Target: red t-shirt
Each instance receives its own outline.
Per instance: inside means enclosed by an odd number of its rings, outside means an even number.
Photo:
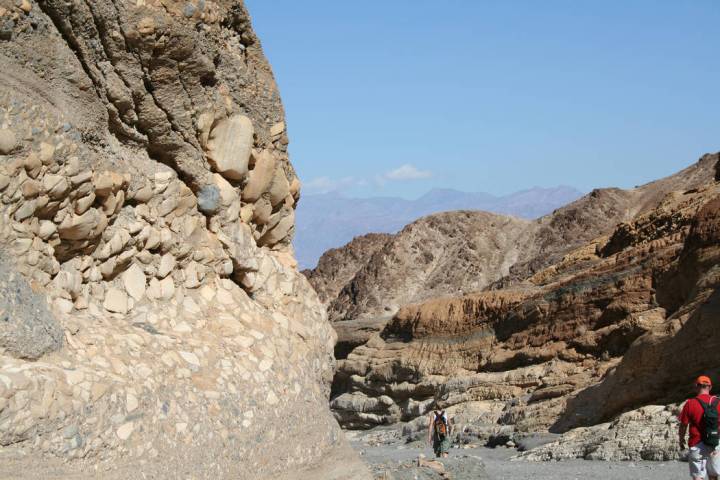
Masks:
[[[689,425],[689,435],[688,446],[692,447],[702,442],[702,432],[704,428],[702,424],[702,419],[704,411],[700,403],[695,399],[689,399],[684,405],[679,417],[679,421],[684,425]],[[695,398],[698,398],[709,405],[712,400],[713,396],[706,394],[702,394]],[[720,413],[720,404],[718,404],[718,410]]]

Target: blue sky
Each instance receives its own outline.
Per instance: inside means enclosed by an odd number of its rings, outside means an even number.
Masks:
[[[287,112],[291,158],[309,194],[336,189],[353,196],[393,195],[414,198],[436,186],[501,194],[535,186],[569,185],[584,190],[606,186],[631,187],[672,173],[696,161],[701,154],[720,150],[720,0],[587,1],[371,0],[360,2],[305,0],[245,0],[276,76]]]

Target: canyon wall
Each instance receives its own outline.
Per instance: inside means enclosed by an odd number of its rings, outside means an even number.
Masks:
[[[716,227],[720,186],[715,179],[718,154],[704,156],[699,162],[675,175],[632,190],[599,190],[523,228],[515,261],[501,273],[487,274],[483,289],[460,295],[447,294],[413,302],[411,296],[379,329],[339,361],[333,387],[332,406],[339,421],[351,429],[408,421],[407,432],[422,428],[422,415],[433,409],[447,409],[455,418],[460,431],[486,439],[503,435],[545,431],[560,432],[610,421],[621,413],[653,403],[676,404],[687,394],[692,378],[700,372],[720,374],[720,360],[714,352],[718,336],[712,332],[717,282]],[[465,227],[448,228],[448,237],[459,243],[469,241],[458,234]],[[643,412],[617,423],[623,428],[650,414]],[[411,263],[407,270],[393,272],[413,279],[418,269]],[[388,288],[387,299],[380,297],[376,303],[393,302],[398,296]],[[384,277],[378,276],[371,292],[381,292]],[[703,350],[694,362],[694,344]],[[672,455],[664,450],[654,457],[661,459]],[[349,285],[357,285],[363,274],[358,274]],[[334,325],[342,325],[345,320],[335,318]],[[355,292],[351,300],[362,297],[362,292]],[[502,250],[502,243],[488,247]]]
[[[344,247],[326,252],[315,269],[304,272],[327,305],[329,317],[338,335],[337,357],[343,360],[349,351],[367,341],[372,334],[380,332],[388,322],[403,306],[445,296],[456,296],[489,288],[500,289],[520,284],[534,274],[558,262],[569,252],[593,242],[597,237],[609,234],[619,223],[630,221],[638,215],[656,207],[669,192],[691,189],[706,182],[714,176],[712,157],[708,157],[674,175],[628,190],[615,188],[597,189],[550,214],[533,221],[478,211],[462,211],[434,214],[411,223],[395,235],[378,237],[371,235],[357,238]],[[362,245],[373,245],[372,249],[361,249]]]
[[[142,472],[155,478],[279,478],[287,472],[297,479],[307,467],[316,471],[326,458],[345,463],[344,478],[365,477],[363,470],[347,452],[340,429],[327,408],[336,338],[317,295],[297,269],[290,243],[300,183],[290,163],[284,113],[275,81],[242,1],[108,0],[67,2],[63,0],[0,0],[0,317],[0,439],[3,475],[45,479],[49,472],[83,477],[134,478]]]

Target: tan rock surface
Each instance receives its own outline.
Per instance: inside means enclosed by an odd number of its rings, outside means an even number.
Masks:
[[[208,158],[216,170],[226,177],[235,180],[242,180],[248,172],[248,165],[252,147],[254,130],[251,119],[244,115],[235,115],[229,118],[221,120],[211,131],[208,143]]]

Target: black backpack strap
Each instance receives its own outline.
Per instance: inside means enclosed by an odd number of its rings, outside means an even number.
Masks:
[[[710,405],[707,404],[699,398],[697,397],[695,397],[695,399],[700,405],[703,410],[704,413]]]

